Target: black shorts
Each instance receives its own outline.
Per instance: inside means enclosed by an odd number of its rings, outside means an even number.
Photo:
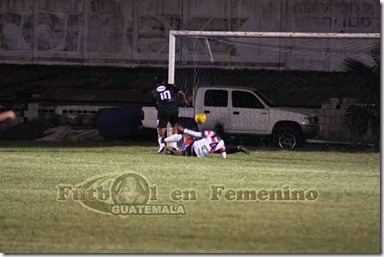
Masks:
[[[176,111],[160,111],[158,112],[157,121],[157,128],[166,128],[168,123],[169,122],[173,128],[177,123],[178,119],[178,110]]]
[[[185,147],[183,151],[183,155],[188,156],[192,156],[197,157],[197,156],[193,148],[193,143],[194,145],[195,140],[191,138],[190,138],[185,141]]]

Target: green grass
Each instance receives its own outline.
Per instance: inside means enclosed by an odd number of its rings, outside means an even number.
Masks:
[[[222,160],[217,155],[204,159],[159,155],[154,152],[158,149],[150,144],[137,145],[125,143],[119,146],[111,143],[59,144],[1,142],[0,153],[0,252],[81,253],[112,252],[151,253],[377,253],[381,251],[380,240],[380,153],[350,153],[310,151],[257,151],[247,155],[238,153]],[[57,202],[57,185],[63,183],[76,185],[85,180],[101,174],[135,172],[146,177],[150,184],[157,184],[159,203],[171,203],[169,192],[176,188],[194,188],[199,200],[192,202],[182,202],[189,213],[185,216],[135,216],[121,217],[104,215],[90,211],[75,201]],[[320,194],[318,201],[308,202],[239,202],[222,200],[214,202],[209,201],[210,193],[209,186],[220,184],[236,189],[246,188],[257,189],[280,188],[286,184],[292,188],[317,189]]]

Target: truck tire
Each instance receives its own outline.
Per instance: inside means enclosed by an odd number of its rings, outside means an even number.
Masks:
[[[292,127],[284,127],[277,129],[275,133],[272,136],[274,145],[277,147],[288,150],[296,148],[302,146],[303,142],[303,137],[300,132],[296,129]]]

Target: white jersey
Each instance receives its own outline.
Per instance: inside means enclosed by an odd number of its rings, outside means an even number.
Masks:
[[[197,157],[205,157],[214,152],[219,151],[220,153],[224,153],[225,151],[225,144],[223,140],[216,136],[216,134],[212,131],[204,131],[203,136],[203,138],[195,140],[192,146],[194,151],[195,152]]]

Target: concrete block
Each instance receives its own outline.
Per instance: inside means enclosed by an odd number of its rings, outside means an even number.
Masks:
[[[335,109],[335,116],[337,117],[341,117],[345,114],[345,110],[341,109],[337,109],[336,111]]]
[[[321,108],[324,109],[336,109],[336,104],[334,103],[324,102],[321,104]]]
[[[330,117],[331,115],[331,111],[330,110],[332,109],[325,109],[323,110],[324,114],[324,117]]]
[[[30,120],[34,120],[39,118],[39,116],[38,112],[35,112],[27,110],[28,111],[24,111],[23,116],[25,118],[30,121]]]
[[[343,103],[340,105],[340,109],[345,109],[349,108],[352,104],[350,103]]]
[[[340,99],[336,98],[330,98],[329,101],[330,103],[335,105],[336,106],[340,104]]]
[[[320,130],[325,131],[325,130],[329,130],[330,128],[330,124],[322,124],[324,125],[320,126]]]
[[[339,126],[335,124],[330,126],[330,130],[331,132],[340,131],[340,126]]]
[[[340,131],[330,131],[329,137],[333,139],[339,139],[341,134],[340,135]]]
[[[330,122],[331,126],[332,126],[338,123],[338,119],[334,116],[331,116],[330,118]]]
[[[340,127],[342,125],[342,121],[343,121],[342,117],[335,117],[337,118],[335,124],[339,125]]]
[[[336,109],[332,109],[328,111],[330,112],[329,113],[330,117],[335,117],[336,115]]]
[[[350,130],[347,126],[344,126],[341,122],[340,124],[340,130],[344,132],[346,132]]]
[[[319,116],[321,109],[307,109],[312,112],[317,116]]]
[[[357,99],[353,98],[344,98],[342,102],[344,104],[351,104],[351,105],[356,103],[357,101]]]
[[[23,112],[23,117],[27,118],[29,120],[37,119],[39,116],[39,104],[37,103],[28,103],[28,109]]]
[[[38,113],[39,108],[39,104],[37,103],[28,103],[28,110],[30,111],[35,112],[37,111]]]
[[[340,125],[342,122],[342,117],[340,117],[336,116],[335,119],[335,124]]]

